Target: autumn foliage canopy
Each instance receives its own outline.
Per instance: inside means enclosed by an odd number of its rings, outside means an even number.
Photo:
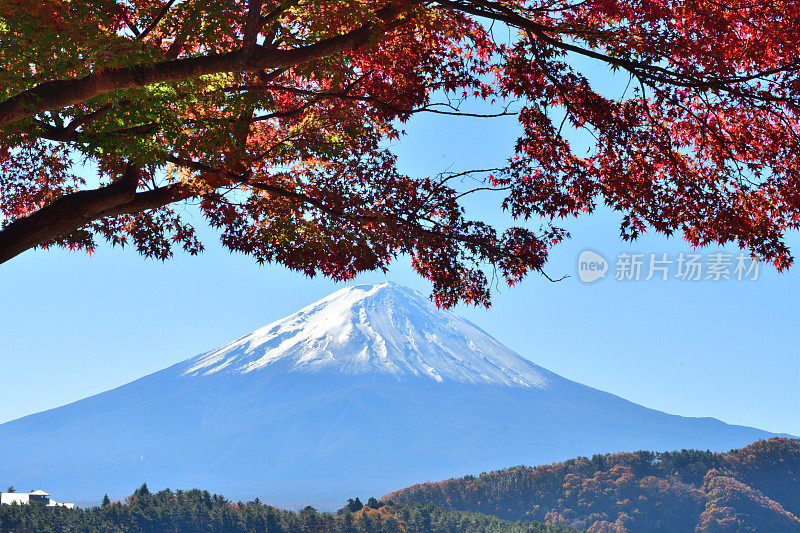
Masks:
[[[415,270],[432,281],[438,304],[489,302],[488,267],[512,284],[531,271],[542,271],[549,248],[567,235],[558,222],[606,204],[620,213],[622,236],[630,239],[647,230],[682,234],[693,245],[732,242],[783,269],[793,261],[783,236],[800,223],[800,139],[797,122],[800,108],[800,3],[793,0],[585,0],[295,0],[0,0],[0,263],[30,248],[57,245],[92,251],[98,239],[133,246],[146,257],[167,258],[175,245],[195,254],[203,249],[191,225],[181,217],[180,202],[196,204],[229,249],[307,273],[347,279],[364,270],[385,268],[398,254],[410,254]],[[463,174],[402,175],[386,147],[415,112],[458,114],[463,99],[492,101],[518,115],[522,132],[506,165],[470,175],[482,182],[473,188],[500,190],[504,207],[520,225],[500,231],[471,217],[461,206]],[[581,68],[600,66],[625,78],[628,87],[613,96],[603,93]],[[571,145],[567,131],[586,130],[592,149]],[[98,176],[87,183],[75,169],[80,163]]]

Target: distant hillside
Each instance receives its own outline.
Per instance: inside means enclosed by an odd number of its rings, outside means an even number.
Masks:
[[[772,532],[789,533],[800,529],[800,439],[773,438],[725,453],[715,453],[690,450],[666,453],[640,452],[597,455],[534,468],[522,467],[439,482],[415,485],[387,495],[382,499],[400,503],[428,503],[453,509],[491,514],[504,519],[538,521],[584,529],[592,533],[607,532],[701,531]]]
[[[401,505],[379,503],[372,498],[365,507],[357,499],[337,513],[320,513],[309,506],[297,512],[281,510],[263,504],[257,500],[245,503],[228,501],[224,497],[199,490],[173,492],[168,489],[152,494],[145,485],[124,501],[86,509],[51,508],[40,505],[0,505],[0,532],[7,533],[100,531],[106,533],[126,532],[147,533],[160,533],[171,531],[186,533],[216,532],[223,533],[450,533],[576,533],[574,529],[531,522],[515,523],[484,515],[448,510],[428,505],[411,504]]]

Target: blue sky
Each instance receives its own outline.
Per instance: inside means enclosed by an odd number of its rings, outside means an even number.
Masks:
[[[797,305],[800,266],[783,275],[764,267],[757,281],[618,281],[613,279],[616,258],[619,253],[666,254],[692,253],[685,240],[648,235],[631,244],[620,241],[617,215],[603,211],[568,224],[574,238],[554,249],[547,271],[552,277],[571,276],[556,284],[534,275],[512,290],[501,286],[491,309],[459,308],[460,313],[530,360],[566,377],[656,409],[688,416],[711,416],[729,422],[800,435],[800,359],[798,355],[800,316]],[[112,388],[224,343],[287,314],[343,286],[324,279],[308,279],[274,264],[260,267],[244,256],[231,254],[219,247],[212,230],[200,229],[208,250],[197,258],[180,254],[166,264],[140,258],[134,251],[103,247],[92,256],[55,250],[27,252],[0,268],[0,422],[63,404]],[[409,134],[394,146],[404,170],[416,175],[497,165],[508,155],[518,131],[513,118],[496,120],[426,116],[418,116],[406,128]],[[400,259],[388,273],[365,274],[352,283],[373,283],[389,279],[428,294],[431,286],[412,272],[407,259]],[[610,260],[607,278],[586,285],[576,277],[577,256],[588,248]],[[489,197],[467,204],[475,217],[507,224]],[[797,254],[800,240],[795,234],[790,238]]]

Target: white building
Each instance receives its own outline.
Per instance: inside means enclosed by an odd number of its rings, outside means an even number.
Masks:
[[[72,509],[74,507],[74,503],[60,503],[51,499],[49,494],[41,490],[37,490],[29,493],[21,492],[4,492],[0,493],[0,504],[19,504],[40,503],[50,507],[60,506]]]

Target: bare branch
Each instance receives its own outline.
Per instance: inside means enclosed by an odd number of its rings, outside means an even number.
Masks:
[[[168,0],[154,18],[148,26],[140,33],[136,36],[135,40],[143,40],[159,23],[167,13],[176,0]]]

